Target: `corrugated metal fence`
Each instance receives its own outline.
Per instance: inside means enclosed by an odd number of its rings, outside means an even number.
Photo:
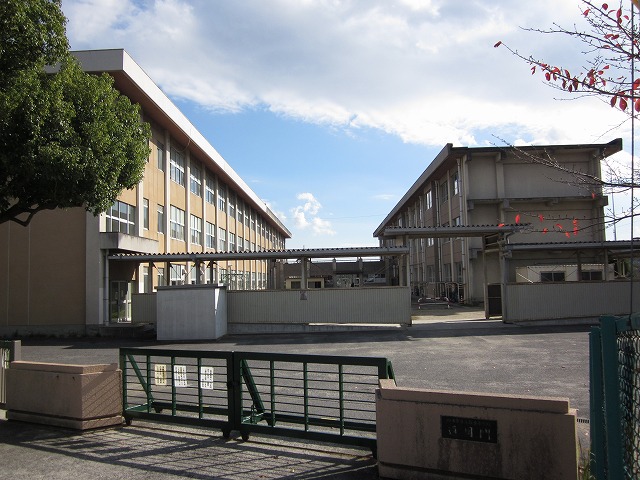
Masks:
[[[629,281],[604,281],[597,282],[516,283],[506,285],[504,295],[505,304],[503,314],[504,319],[511,322],[562,319],[580,319],[591,318],[595,320],[602,315],[613,314],[621,314],[629,311],[629,297],[631,286]],[[633,311],[640,311],[640,283],[634,283],[634,302]]]
[[[342,289],[313,289],[302,291],[295,290],[275,291],[229,291],[227,296],[228,304],[228,324],[240,323],[251,324],[304,324],[325,323],[408,324],[411,320],[410,292],[408,287],[362,287]]]

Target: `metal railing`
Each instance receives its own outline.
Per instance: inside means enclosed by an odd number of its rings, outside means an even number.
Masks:
[[[640,315],[635,315],[621,317],[607,316],[600,318],[600,326],[591,328],[590,343],[591,417],[590,426],[592,463],[591,469],[597,480],[640,479]]]
[[[0,340],[0,408],[4,408],[6,403],[6,383],[5,372],[9,367],[11,361],[21,360],[21,341]]]
[[[394,378],[392,364],[384,357],[362,357],[179,350],[163,350],[152,348],[122,348],[120,352],[120,362],[123,373],[124,418],[129,423],[134,417],[165,422],[207,426],[221,429],[226,438],[235,430],[246,440],[251,432],[363,446],[376,450],[375,391],[380,378]]]

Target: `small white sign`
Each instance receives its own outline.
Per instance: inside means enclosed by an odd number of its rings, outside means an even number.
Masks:
[[[188,387],[187,376],[187,367],[184,365],[174,365],[173,374],[175,387]]]
[[[166,386],[167,384],[166,365],[164,364],[156,364],[155,367],[155,373],[154,378],[156,387],[157,386]]]
[[[213,383],[214,381],[214,368],[209,366],[205,367],[201,367],[200,381],[201,389],[212,390],[214,389]]]

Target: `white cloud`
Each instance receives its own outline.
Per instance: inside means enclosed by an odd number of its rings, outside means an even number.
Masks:
[[[322,207],[319,201],[310,193],[302,193],[297,195],[297,199],[305,202],[291,209],[292,216],[295,226],[302,230],[310,229],[316,235],[334,235],[335,231],[333,230],[331,222],[317,216]]]
[[[355,132],[358,127],[372,127],[401,137],[404,141],[436,146],[449,142],[460,145],[480,145],[487,136],[498,133],[510,141],[539,142],[591,142],[622,118],[593,101],[555,102],[556,92],[541,86],[541,77],[529,75],[528,65],[493,45],[499,39],[541,58],[569,62],[573,71],[584,56],[557,38],[522,31],[519,26],[546,27],[555,22],[569,26],[581,20],[578,6],[571,2],[540,1],[521,6],[520,2],[497,0],[493,2],[454,2],[442,0],[356,1],[244,0],[240,2],[214,2],[203,0],[64,0],[63,9],[69,18],[68,33],[73,48],[125,48],[168,94],[198,103],[211,110],[236,112],[259,106],[303,121],[335,126]]]

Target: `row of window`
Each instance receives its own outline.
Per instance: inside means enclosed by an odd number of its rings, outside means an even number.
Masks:
[[[244,290],[266,289],[267,280],[266,273],[262,272],[248,272],[237,270],[217,268],[203,268],[202,275],[202,281],[207,284],[220,283],[226,285],[231,289]],[[170,264],[169,275],[169,284],[174,285],[180,285],[186,283],[190,273],[194,277],[194,272],[186,272],[185,265],[177,264]],[[142,266],[142,293],[151,293],[153,289],[152,280],[148,266]],[[156,285],[166,285],[165,267],[155,267],[157,272],[156,281]],[[190,283],[194,283],[196,278],[192,278]]]
[[[116,201],[106,213],[107,224],[106,231],[111,232],[117,232],[135,235],[136,216],[135,207],[124,202]],[[236,241],[236,234],[230,233],[227,245],[226,229],[218,228],[219,243],[217,248],[222,251],[255,251],[256,247],[255,243],[238,236]],[[171,204],[169,214],[170,238],[185,241],[185,211]],[[189,230],[190,242],[195,245],[202,245],[203,235],[202,218],[190,214]],[[216,249],[216,232],[215,225],[205,221],[204,242],[205,247],[209,249]],[[268,235],[267,239],[277,244],[278,248],[284,247],[282,241],[269,226],[265,227],[264,222],[259,221],[259,226],[262,236]],[[164,234],[165,214],[164,205],[157,205],[157,219],[158,233]],[[145,198],[143,202],[143,225],[144,229],[149,229],[149,201]]]
[[[414,209],[409,208],[404,214],[399,216],[397,220],[397,225],[401,227],[419,226],[423,225],[423,212],[433,208],[433,195],[430,188],[424,195],[423,199],[424,205],[420,205],[421,201],[420,199]],[[460,191],[460,183],[457,170],[447,179],[440,183],[437,189],[440,203],[446,202],[449,198],[449,193],[453,196],[458,195]]]
[[[218,243],[217,250],[224,251],[256,251],[256,244],[233,233],[229,232],[227,237],[227,232],[224,228],[218,227],[217,231]],[[180,208],[170,205],[170,237],[179,240],[184,240],[185,232],[185,212]],[[195,245],[202,245],[203,234],[202,225],[202,219],[194,215],[190,215],[190,242]],[[212,249],[216,248],[216,229],[215,225],[205,220],[205,230],[204,239],[206,248]]]
[[[228,192],[226,185],[222,182],[218,182],[217,194],[218,198],[217,205],[218,209],[248,226],[254,227],[255,223],[255,215],[251,208],[243,203],[241,199],[236,199],[234,192]],[[170,179],[181,186],[185,186],[185,157],[183,153],[172,147],[170,154]],[[190,165],[189,176],[189,188],[191,193],[200,197],[202,196],[203,173],[200,164],[193,160]],[[204,194],[206,203],[216,205],[216,196],[215,179],[211,174],[207,173],[204,180],[205,189]],[[158,168],[163,172],[165,168],[164,153],[164,145],[159,143],[157,147]]]

